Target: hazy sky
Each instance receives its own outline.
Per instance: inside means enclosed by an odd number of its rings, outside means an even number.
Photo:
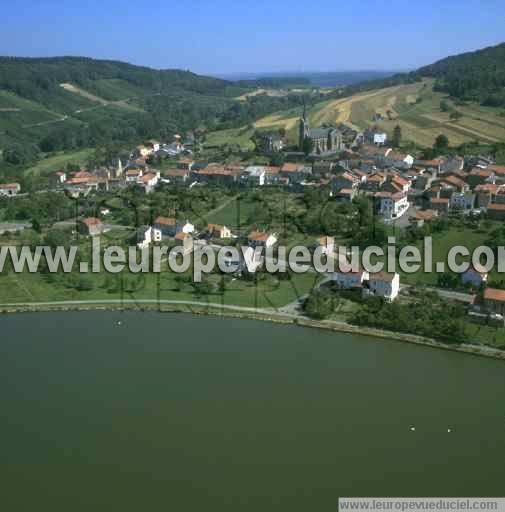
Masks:
[[[114,0],[89,0],[71,5],[71,0],[16,0],[6,4],[2,12],[0,36],[0,54],[22,56],[82,55],[97,58],[117,59],[158,68],[182,68],[201,73],[210,73],[318,70],[324,71],[377,69],[388,70],[415,68],[446,56],[495,44],[505,41],[505,17],[504,0],[432,0],[402,1],[289,0],[203,0],[132,2],[121,2]]]

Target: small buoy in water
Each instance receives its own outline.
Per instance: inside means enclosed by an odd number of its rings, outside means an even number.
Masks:
[[[416,430],[414,426],[411,426],[410,429],[411,431],[415,431]]]
[[[123,322],[119,321],[117,323],[118,326],[122,325],[122,323]]]
[[[448,428],[447,431],[449,433],[453,432],[452,431],[452,429]]]

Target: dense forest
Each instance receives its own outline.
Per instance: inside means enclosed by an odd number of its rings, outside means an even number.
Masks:
[[[436,79],[435,90],[446,92],[457,99],[472,101],[478,101],[487,106],[500,107],[505,106],[505,43],[496,46],[445,58],[433,64],[419,69],[417,73],[423,76],[428,76]]]

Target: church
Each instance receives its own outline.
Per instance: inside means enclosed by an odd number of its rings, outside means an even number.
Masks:
[[[303,152],[303,144],[306,138],[313,141],[313,153],[320,154],[334,153],[343,149],[343,142],[341,132],[335,128],[320,128],[310,129],[306,116],[305,107],[304,109],[303,115],[300,120],[299,131],[299,150]]]

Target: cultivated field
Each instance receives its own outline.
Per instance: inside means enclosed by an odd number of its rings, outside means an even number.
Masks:
[[[75,164],[80,166],[84,165],[93,152],[94,150],[87,148],[73,152],[62,152],[40,160],[37,164],[25,170],[25,176],[45,176],[62,169],[69,163]]]
[[[467,142],[478,141],[484,143],[492,143],[505,141],[505,111],[481,106],[474,103],[456,104],[445,95],[433,91],[433,81],[427,80],[419,83],[402,85],[360,93],[347,98],[322,102],[309,109],[308,116],[311,126],[316,127],[328,124],[345,123],[357,129],[363,129],[370,125],[376,124],[391,135],[395,126],[399,124],[402,128],[403,139],[412,141],[421,146],[431,146],[438,135],[442,133],[447,135],[451,145],[455,146]],[[300,108],[265,116],[255,122],[255,127],[259,129],[273,129],[285,128],[290,143],[296,142],[298,121],[301,114]],[[451,112],[442,112],[440,106],[442,99],[446,102]],[[223,143],[227,137],[221,137],[216,134],[212,137]],[[450,113],[458,112],[459,117],[455,119]],[[377,115],[383,117],[378,121],[373,120]]]

